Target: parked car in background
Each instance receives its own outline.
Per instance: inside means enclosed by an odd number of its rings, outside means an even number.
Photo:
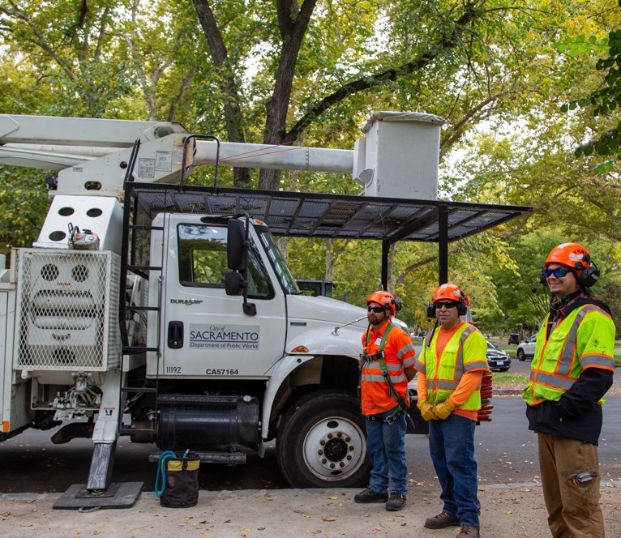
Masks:
[[[517,333],[510,333],[509,336],[508,341],[508,345],[515,344],[519,344],[519,334]]]
[[[499,349],[495,347],[492,343],[488,341],[487,344],[487,359],[488,365],[492,371],[505,371],[509,370],[511,364],[511,360],[509,356],[506,352]]]
[[[518,360],[523,361],[527,359],[527,358],[532,359],[534,356],[535,351],[536,335],[533,335],[526,340],[526,341],[519,344],[516,353]]]

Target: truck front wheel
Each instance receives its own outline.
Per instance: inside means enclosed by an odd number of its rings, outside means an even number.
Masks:
[[[297,401],[282,418],[278,433],[277,452],[279,467],[282,473],[292,487],[355,487],[367,485],[370,462],[366,454],[366,440],[364,420],[359,411],[359,403],[355,397],[342,393],[322,391],[304,397]]]

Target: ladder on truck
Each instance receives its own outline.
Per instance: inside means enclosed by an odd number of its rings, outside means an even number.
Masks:
[[[123,424],[123,412],[120,417],[119,433],[144,442],[155,442],[157,437],[158,411],[160,380],[160,361],[162,357],[160,343],[162,282],[164,259],[164,226],[153,226],[153,219],[158,210],[153,211],[152,201],[145,204],[141,203],[141,197],[154,196],[158,198],[159,211],[164,211],[174,204],[175,193],[183,194],[185,187],[186,166],[181,167],[178,185],[169,185],[155,193],[134,183],[132,172],[136,164],[140,147],[140,139],[134,141],[124,181],[123,242],[122,246],[120,291],[121,295],[119,318],[122,346],[122,371],[127,372],[131,369],[128,363],[136,357],[146,361],[146,354],[150,352],[155,353],[157,357],[155,378],[149,379],[145,378],[142,386],[131,386],[127,385],[128,375],[122,375],[121,398],[121,411],[125,410],[127,406],[141,398],[151,396],[153,400],[151,419],[138,426],[127,426]],[[131,291],[128,287],[128,279],[130,275],[143,279],[147,284],[153,272],[159,273],[158,283],[157,304],[148,306],[131,304]],[[131,342],[128,327],[135,315],[144,316],[153,311],[157,316],[155,346],[149,347],[145,344],[137,345]],[[220,140],[213,135],[191,134],[184,139],[182,162],[186,163],[186,153],[194,150],[194,141],[198,139],[208,139],[216,142],[216,156],[214,166],[214,190],[218,190],[218,178],[220,147]],[[150,247],[153,232],[162,232],[161,256],[159,260],[153,260]]]
[[[131,187],[133,180],[133,170],[135,166],[140,147],[140,140],[136,140],[132,148],[124,182],[125,188],[123,219],[123,242],[122,247],[119,319],[122,347],[121,406],[119,434],[137,437],[144,441],[155,442],[157,434],[157,406],[159,390],[159,362],[161,357],[159,327],[161,326],[161,282],[164,252],[162,247],[160,260],[153,260],[151,254],[151,236],[154,231],[161,231],[163,240],[163,226],[153,226],[151,220],[144,220],[140,211],[138,195]],[[142,385],[128,386],[129,377],[128,372],[133,369],[129,363],[137,359],[146,363],[146,355],[149,351],[157,354],[156,377],[149,381],[145,375]],[[128,405],[146,397],[152,397],[154,413],[150,418],[138,427],[124,424],[123,415]],[[139,318],[137,325],[146,328],[147,324],[145,318],[150,311],[158,315],[156,344],[150,348],[145,341],[139,342],[132,342],[128,326],[135,322],[135,315]],[[143,279],[147,287],[152,272],[159,273],[159,285],[157,305],[135,304],[132,300],[133,287],[138,285],[139,279]],[[134,276],[132,288],[129,285],[130,276]],[[142,336],[146,339],[146,331]]]

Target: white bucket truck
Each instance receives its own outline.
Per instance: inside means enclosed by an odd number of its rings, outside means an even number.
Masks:
[[[270,234],[377,240],[383,241],[382,278],[386,282],[389,245],[398,239],[440,242],[441,279],[446,272],[447,241],[468,235],[522,213],[523,208],[437,202],[436,197],[440,118],[426,114],[383,112],[373,114],[355,151],[226,143],[188,134],[179,124],[75,118],[0,115],[0,164],[52,169],[58,174],[48,215],[33,248],[13,248],[8,269],[0,269],[0,442],[30,428],[48,429],[63,424],[51,439],[59,444],[77,437],[92,437],[94,450],[87,483],[64,508],[104,503],[101,493],[109,491],[114,451],[118,435],[129,435],[133,441],[155,443],[161,450],[193,449],[207,462],[242,464],[250,453],[263,454],[265,444],[275,439],[280,470],[294,487],[358,486],[366,483],[368,470],[364,428],[356,395],[361,334],[366,327],[366,310],[330,298],[303,296]],[[229,189],[184,186],[184,178],[197,165],[221,165],[349,172],[365,186],[365,197]],[[378,280],[369,275],[369,293]]]

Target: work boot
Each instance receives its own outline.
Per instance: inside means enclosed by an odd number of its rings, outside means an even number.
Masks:
[[[385,507],[387,511],[398,511],[404,508],[406,504],[406,495],[401,493],[391,492],[387,501]]]
[[[461,528],[459,533],[456,538],[480,538],[479,527],[463,525]]]
[[[458,518],[454,515],[444,511],[439,514],[433,517],[427,518],[425,522],[424,527],[431,529],[441,529],[446,528],[452,526],[458,526],[459,522]]]
[[[362,491],[354,496],[354,503],[373,503],[386,502],[388,497],[386,492],[382,493],[374,491],[369,488],[367,488]]]

